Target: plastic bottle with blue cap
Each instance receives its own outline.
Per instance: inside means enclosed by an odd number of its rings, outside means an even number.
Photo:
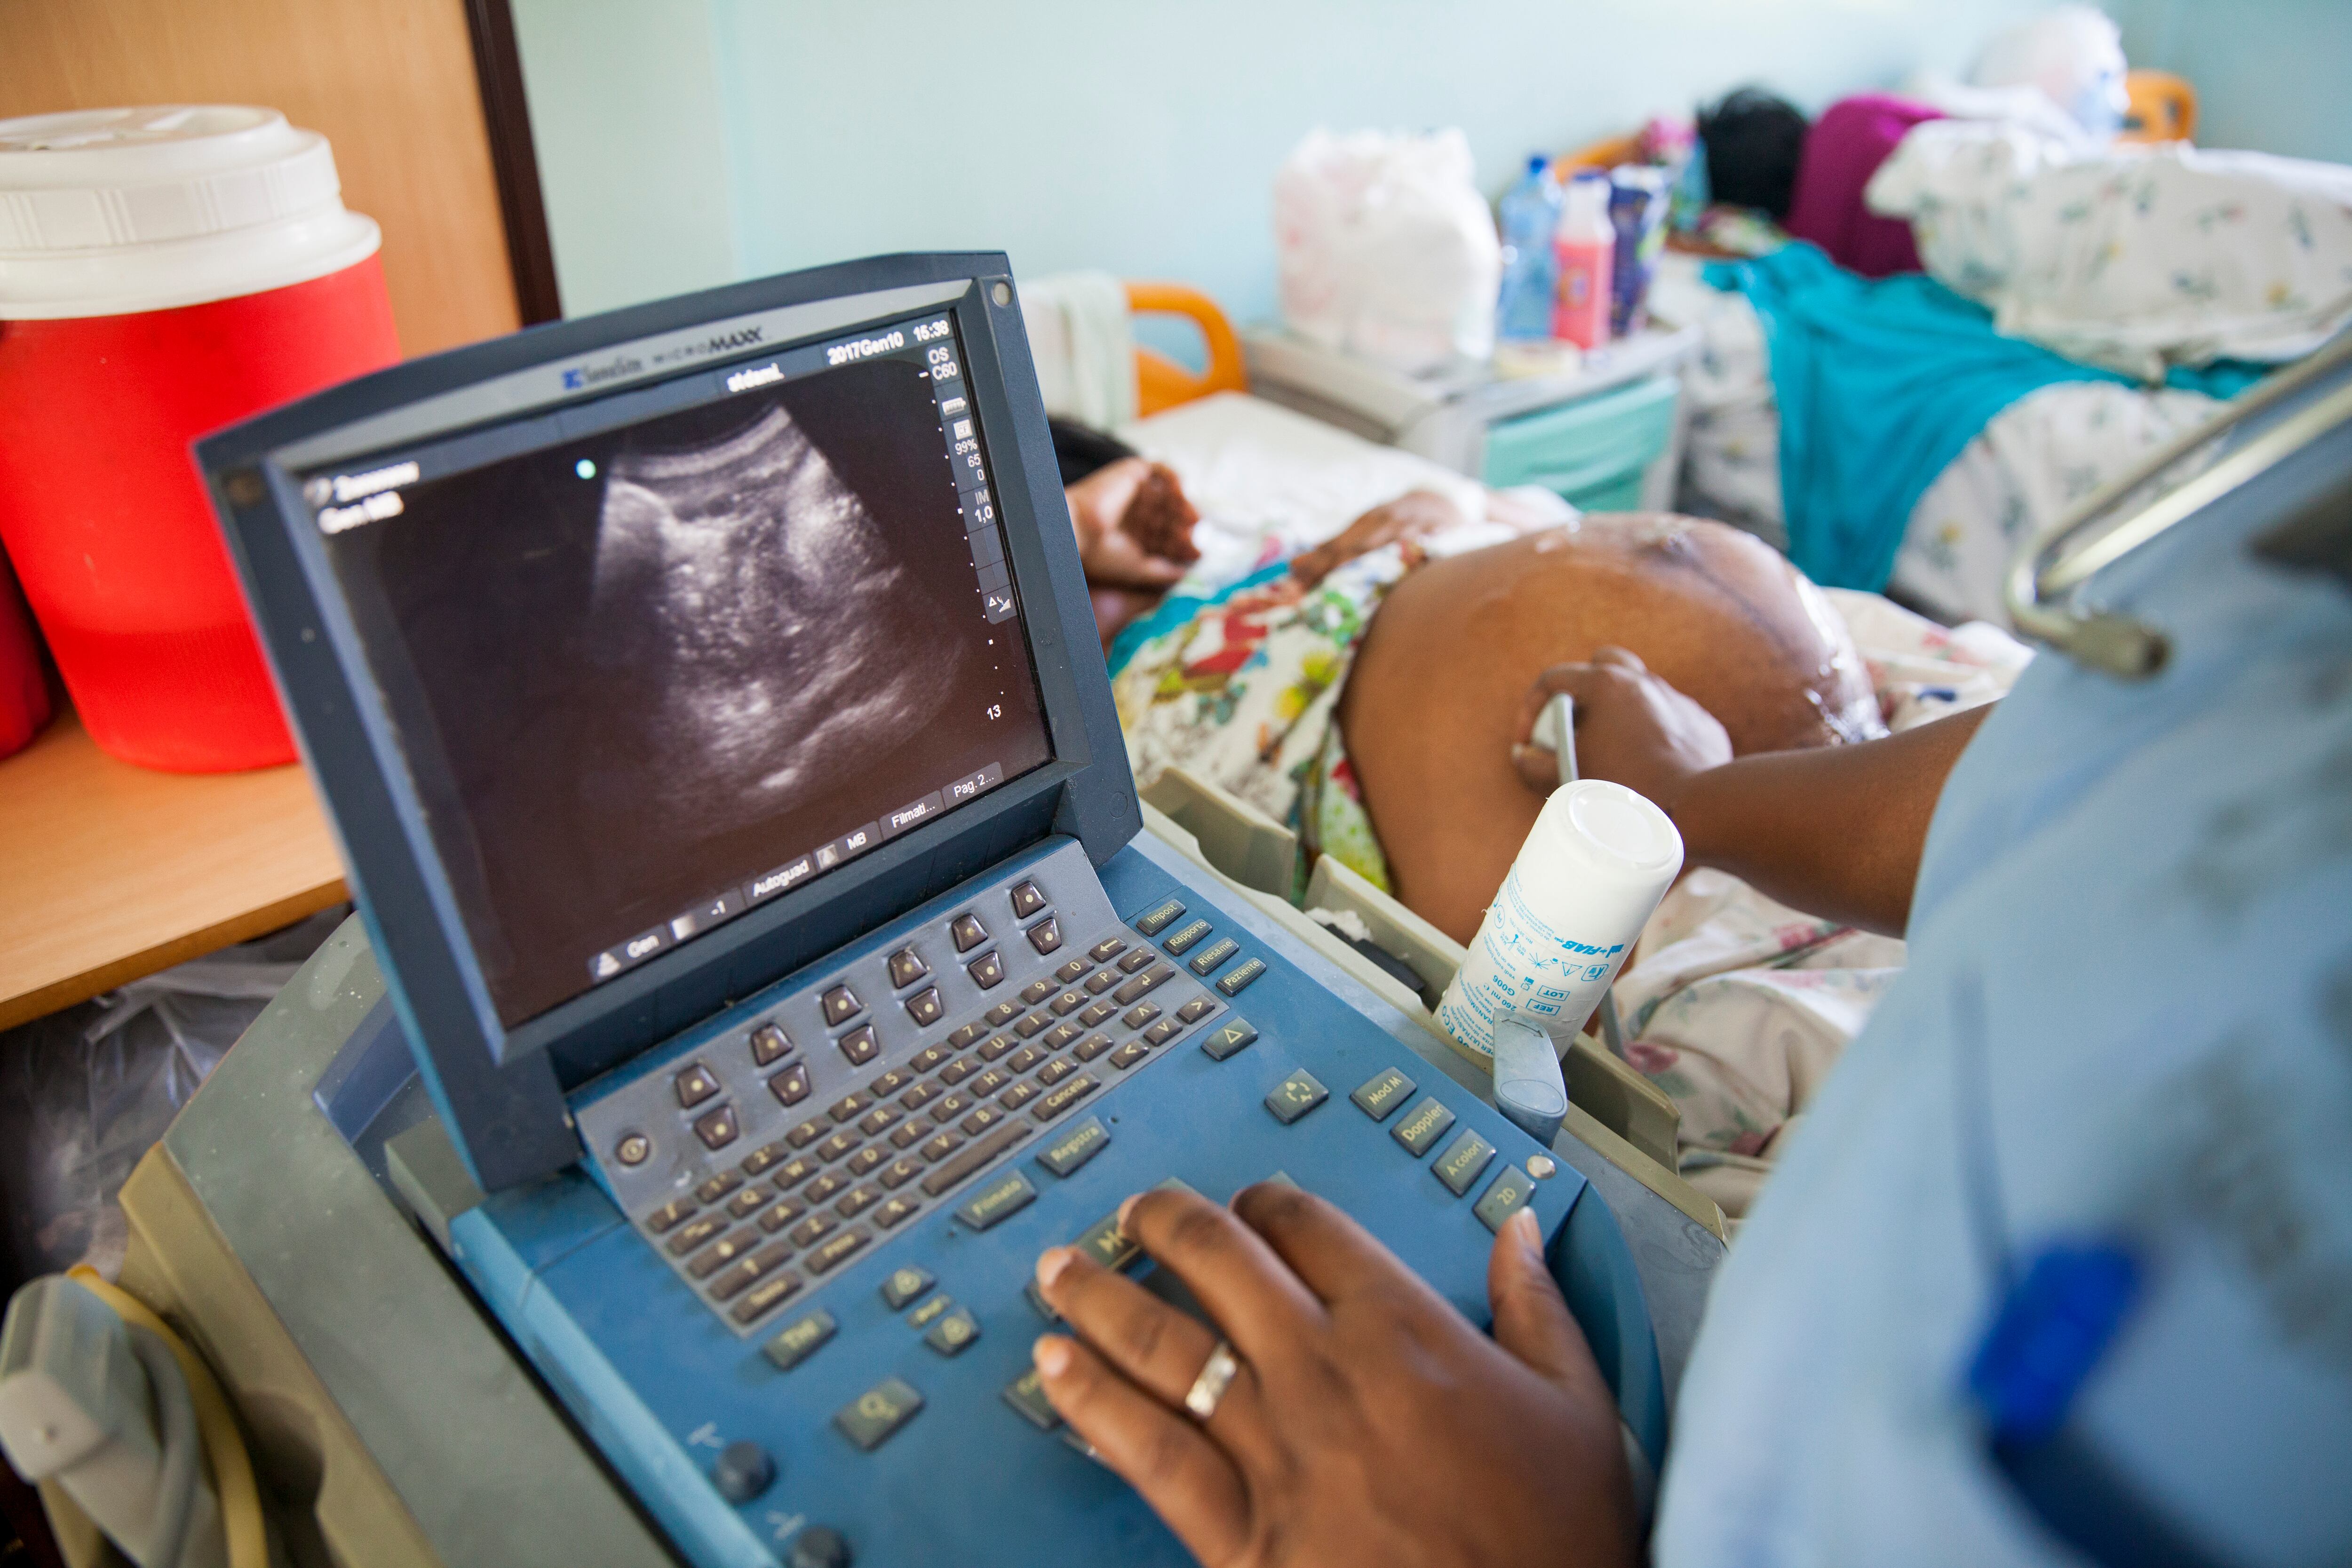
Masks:
[[[1497,336],[1510,341],[1544,341],[1551,337],[1556,276],[1552,243],[1559,216],[1562,194],[1544,155],[1531,154],[1523,178],[1502,196],[1499,207],[1503,272],[1497,312]]]

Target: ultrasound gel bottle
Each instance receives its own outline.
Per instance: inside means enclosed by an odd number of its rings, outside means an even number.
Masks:
[[[1654,804],[1622,784],[1584,779],[1559,788],[1549,797],[1439,1005],[1437,1020],[1465,1050],[1480,1058],[1492,1058],[1497,1015],[1515,1015],[1564,1045],[1601,1002],[1650,916],[1682,867],[1684,845],[1671,819]]]

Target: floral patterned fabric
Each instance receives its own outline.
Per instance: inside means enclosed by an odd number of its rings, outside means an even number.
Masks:
[[[2352,320],[2352,167],[2248,153],[2202,150],[2181,143],[2084,150],[2012,124],[1948,120],[1915,127],[1871,180],[1865,197],[1873,212],[1910,220],[1927,270],[1942,283],[1992,309],[1998,331],[2038,342],[2071,358],[2155,383],[2173,365],[2202,365],[2225,357],[2279,363],[2310,353]]]
[[[1937,477],[1914,507],[1890,581],[1907,596],[1948,619],[2006,617],[2001,595],[2008,568],[2020,548],[2057,522],[2071,507],[2132,470],[2153,451],[2211,417],[2217,400],[2188,390],[2138,390],[2108,384],[2069,384],[2043,389],[2004,410]]]
[[[1265,568],[1198,606],[1171,628],[1139,641],[1114,673],[1113,691],[1138,783],[1144,788],[1170,765],[1181,765],[1291,827],[1299,836],[1298,892],[1317,854],[1329,853],[1385,890],[1389,885],[1385,860],[1371,829],[1333,713],[1346,672],[1380,600],[1407,569],[1402,551],[1390,546],[1339,568],[1312,589],[1303,589],[1283,563]]]
[[[2210,416],[2216,400],[2191,390],[2135,389],[2112,383],[2074,383],[2043,387],[2000,411],[1929,484],[1909,514],[1889,581],[1892,591],[1948,620],[2006,619],[2001,591],[2008,565],[2020,543],[2052,525],[2075,501],[2135,468],[2148,453]],[[1746,296],[1708,288],[1689,258],[1667,256],[1652,295],[1653,314],[1701,331],[1700,347],[1682,377],[1691,413],[1685,451],[1684,509],[1728,521],[1781,547],[1786,544],[1779,458],[1780,425],[1761,321]]]

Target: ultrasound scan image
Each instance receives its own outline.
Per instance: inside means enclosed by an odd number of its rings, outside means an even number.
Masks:
[[[1041,700],[1018,622],[987,623],[933,394],[919,363],[883,358],[650,416],[409,486],[398,518],[335,535],[331,545],[450,884],[503,1019],[531,1017],[586,987],[593,956],[992,764],[1009,779],[1049,759]]]
[[[595,552],[592,616],[596,658],[649,679],[656,693],[637,719],[646,743],[666,756],[700,758],[701,765],[661,774],[660,805],[698,815],[715,830],[762,818],[803,802],[887,738],[907,735],[934,718],[954,688],[964,648],[950,642],[919,662],[908,658],[900,624],[919,586],[885,546],[876,518],[782,406],[774,406],[743,427],[676,451],[631,450],[615,458],[604,496]],[[736,782],[726,795],[713,797],[702,782],[714,775]]]

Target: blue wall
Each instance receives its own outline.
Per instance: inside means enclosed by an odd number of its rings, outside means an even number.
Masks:
[[[705,0],[515,0],[512,5],[547,215],[566,313],[580,314],[728,282],[743,276],[735,243],[734,197],[717,82],[714,36]]]
[[[2200,95],[2199,143],[2352,163],[2352,97],[2347,97],[2347,73],[2352,71],[2352,0],[2112,0],[2107,7],[2122,25],[2126,56],[2133,64],[2174,71],[2190,80]]]
[[[1005,248],[1024,275],[1087,266],[1201,284],[1244,320],[1275,309],[1269,183],[1284,155],[1309,128],[1463,126],[1489,195],[1507,183],[1528,149],[1570,147],[1756,79],[1812,109],[1853,89],[1891,86],[1921,65],[1960,72],[1990,32],[2050,0],[1163,0],[1147,5],[1029,0],[990,5],[944,0],[514,0],[564,303],[572,314],[867,252],[921,247]],[[2352,0],[2110,0],[2137,61],[2182,70],[2205,94],[2207,142],[2352,160],[2352,123],[2336,79],[2352,55]]]
[[[1507,183],[1528,149],[1573,146],[1755,79],[1811,108],[1851,89],[1891,85],[1919,64],[1962,68],[1986,33],[2048,0],[1215,0],[1128,5],[1037,0],[987,5],[922,0],[859,5],[808,0],[514,0],[565,307],[573,313],[864,253],[910,247],[1003,247],[1023,274],[1092,266],[1198,283],[1244,320],[1271,314],[1275,300],[1268,186],[1283,154],[1310,128],[1463,126],[1490,195]]]

